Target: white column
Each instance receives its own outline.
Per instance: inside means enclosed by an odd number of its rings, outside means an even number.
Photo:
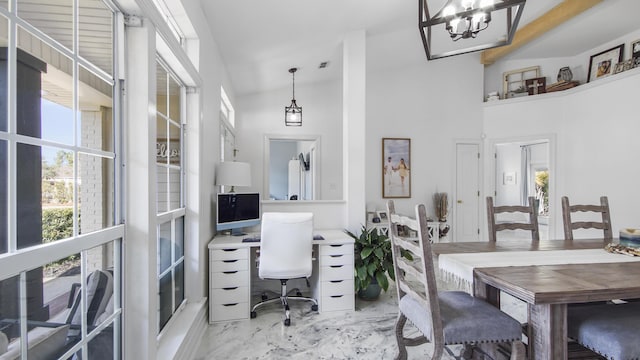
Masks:
[[[357,30],[345,35],[343,46],[343,155],[344,191],[347,202],[347,226],[352,231],[357,231],[366,221],[365,201],[366,197],[365,187],[365,142],[366,96],[366,35],[364,30]]]
[[[123,304],[124,318],[123,359],[156,360],[156,340],[158,325],[158,291],[156,261],[157,254],[156,195],[155,137],[156,133],[155,108],[156,96],[155,29],[149,20],[143,19],[141,27],[126,27],[126,43],[127,59],[125,91],[126,95],[126,115],[124,121],[126,158],[125,169],[125,179],[126,239],[124,243]]]

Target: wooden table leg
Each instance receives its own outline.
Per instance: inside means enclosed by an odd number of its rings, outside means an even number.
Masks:
[[[567,327],[567,304],[543,304],[537,305],[529,304],[528,308],[530,325],[530,334],[529,343],[530,359],[546,359],[550,360],[563,359],[567,359],[568,355],[567,346],[567,337],[566,333]]]

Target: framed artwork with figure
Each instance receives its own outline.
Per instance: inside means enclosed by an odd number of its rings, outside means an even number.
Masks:
[[[606,77],[614,73],[616,64],[622,61],[624,49],[624,44],[621,44],[612,48],[591,56],[589,64],[587,82]]]
[[[382,138],[382,198],[411,198],[411,172],[410,143],[412,141],[408,138]]]

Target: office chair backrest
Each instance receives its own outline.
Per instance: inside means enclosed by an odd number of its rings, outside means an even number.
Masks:
[[[310,277],[312,270],[313,213],[282,213],[268,212],[263,214],[261,228],[260,256],[259,273],[260,278],[271,279],[285,279]]]
[[[528,206],[494,206],[493,199],[492,197],[486,197],[487,209],[489,242],[495,242],[497,237],[497,232],[504,230],[516,230],[518,229],[531,231],[532,242],[535,242],[539,241],[539,232],[536,206],[534,197],[528,197]],[[515,221],[511,222],[503,221],[496,221],[497,215],[503,213],[521,213],[527,216],[529,221],[527,222],[521,222]]]
[[[430,321],[429,327],[433,332],[432,342],[437,346],[444,345],[444,338],[433,259],[430,242],[426,212],[424,204],[415,205],[415,220],[409,217],[396,214],[393,200],[389,200],[386,205],[390,223],[389,234],[392,245],[393,260],[398,294],[398,303],[406,294],[420,302],[425,309],[430,309],[430,314],[425,314],[426,321]],[[418,241],[398,233],[398,225],[403,225],[418,233]],[[402,254],[408,251],[415,261],[409,260]]]
[[[604,231],[604,241],[611,241],[613,237],[608,200],[607,196],[600,196],[600,205],[570,205],[569,200],[567,196],[562,196],[562,203],[563,217],[565,240],[573,240],[573,230],[580,229],[599,229]],[[572,221],[572,214],[577,212],[582,212],[601,213],[601,222],[591,221]]]

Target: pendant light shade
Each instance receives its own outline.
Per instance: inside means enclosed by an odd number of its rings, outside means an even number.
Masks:
[[[293,94],[290,106],[285,106],[285,126],[302,126],[302,107],[298,106],[295,99],[295,73],[297,70],[297,68],[292,68],[288,70],[292,75],[293,85],[292,90],[293,88]]]

